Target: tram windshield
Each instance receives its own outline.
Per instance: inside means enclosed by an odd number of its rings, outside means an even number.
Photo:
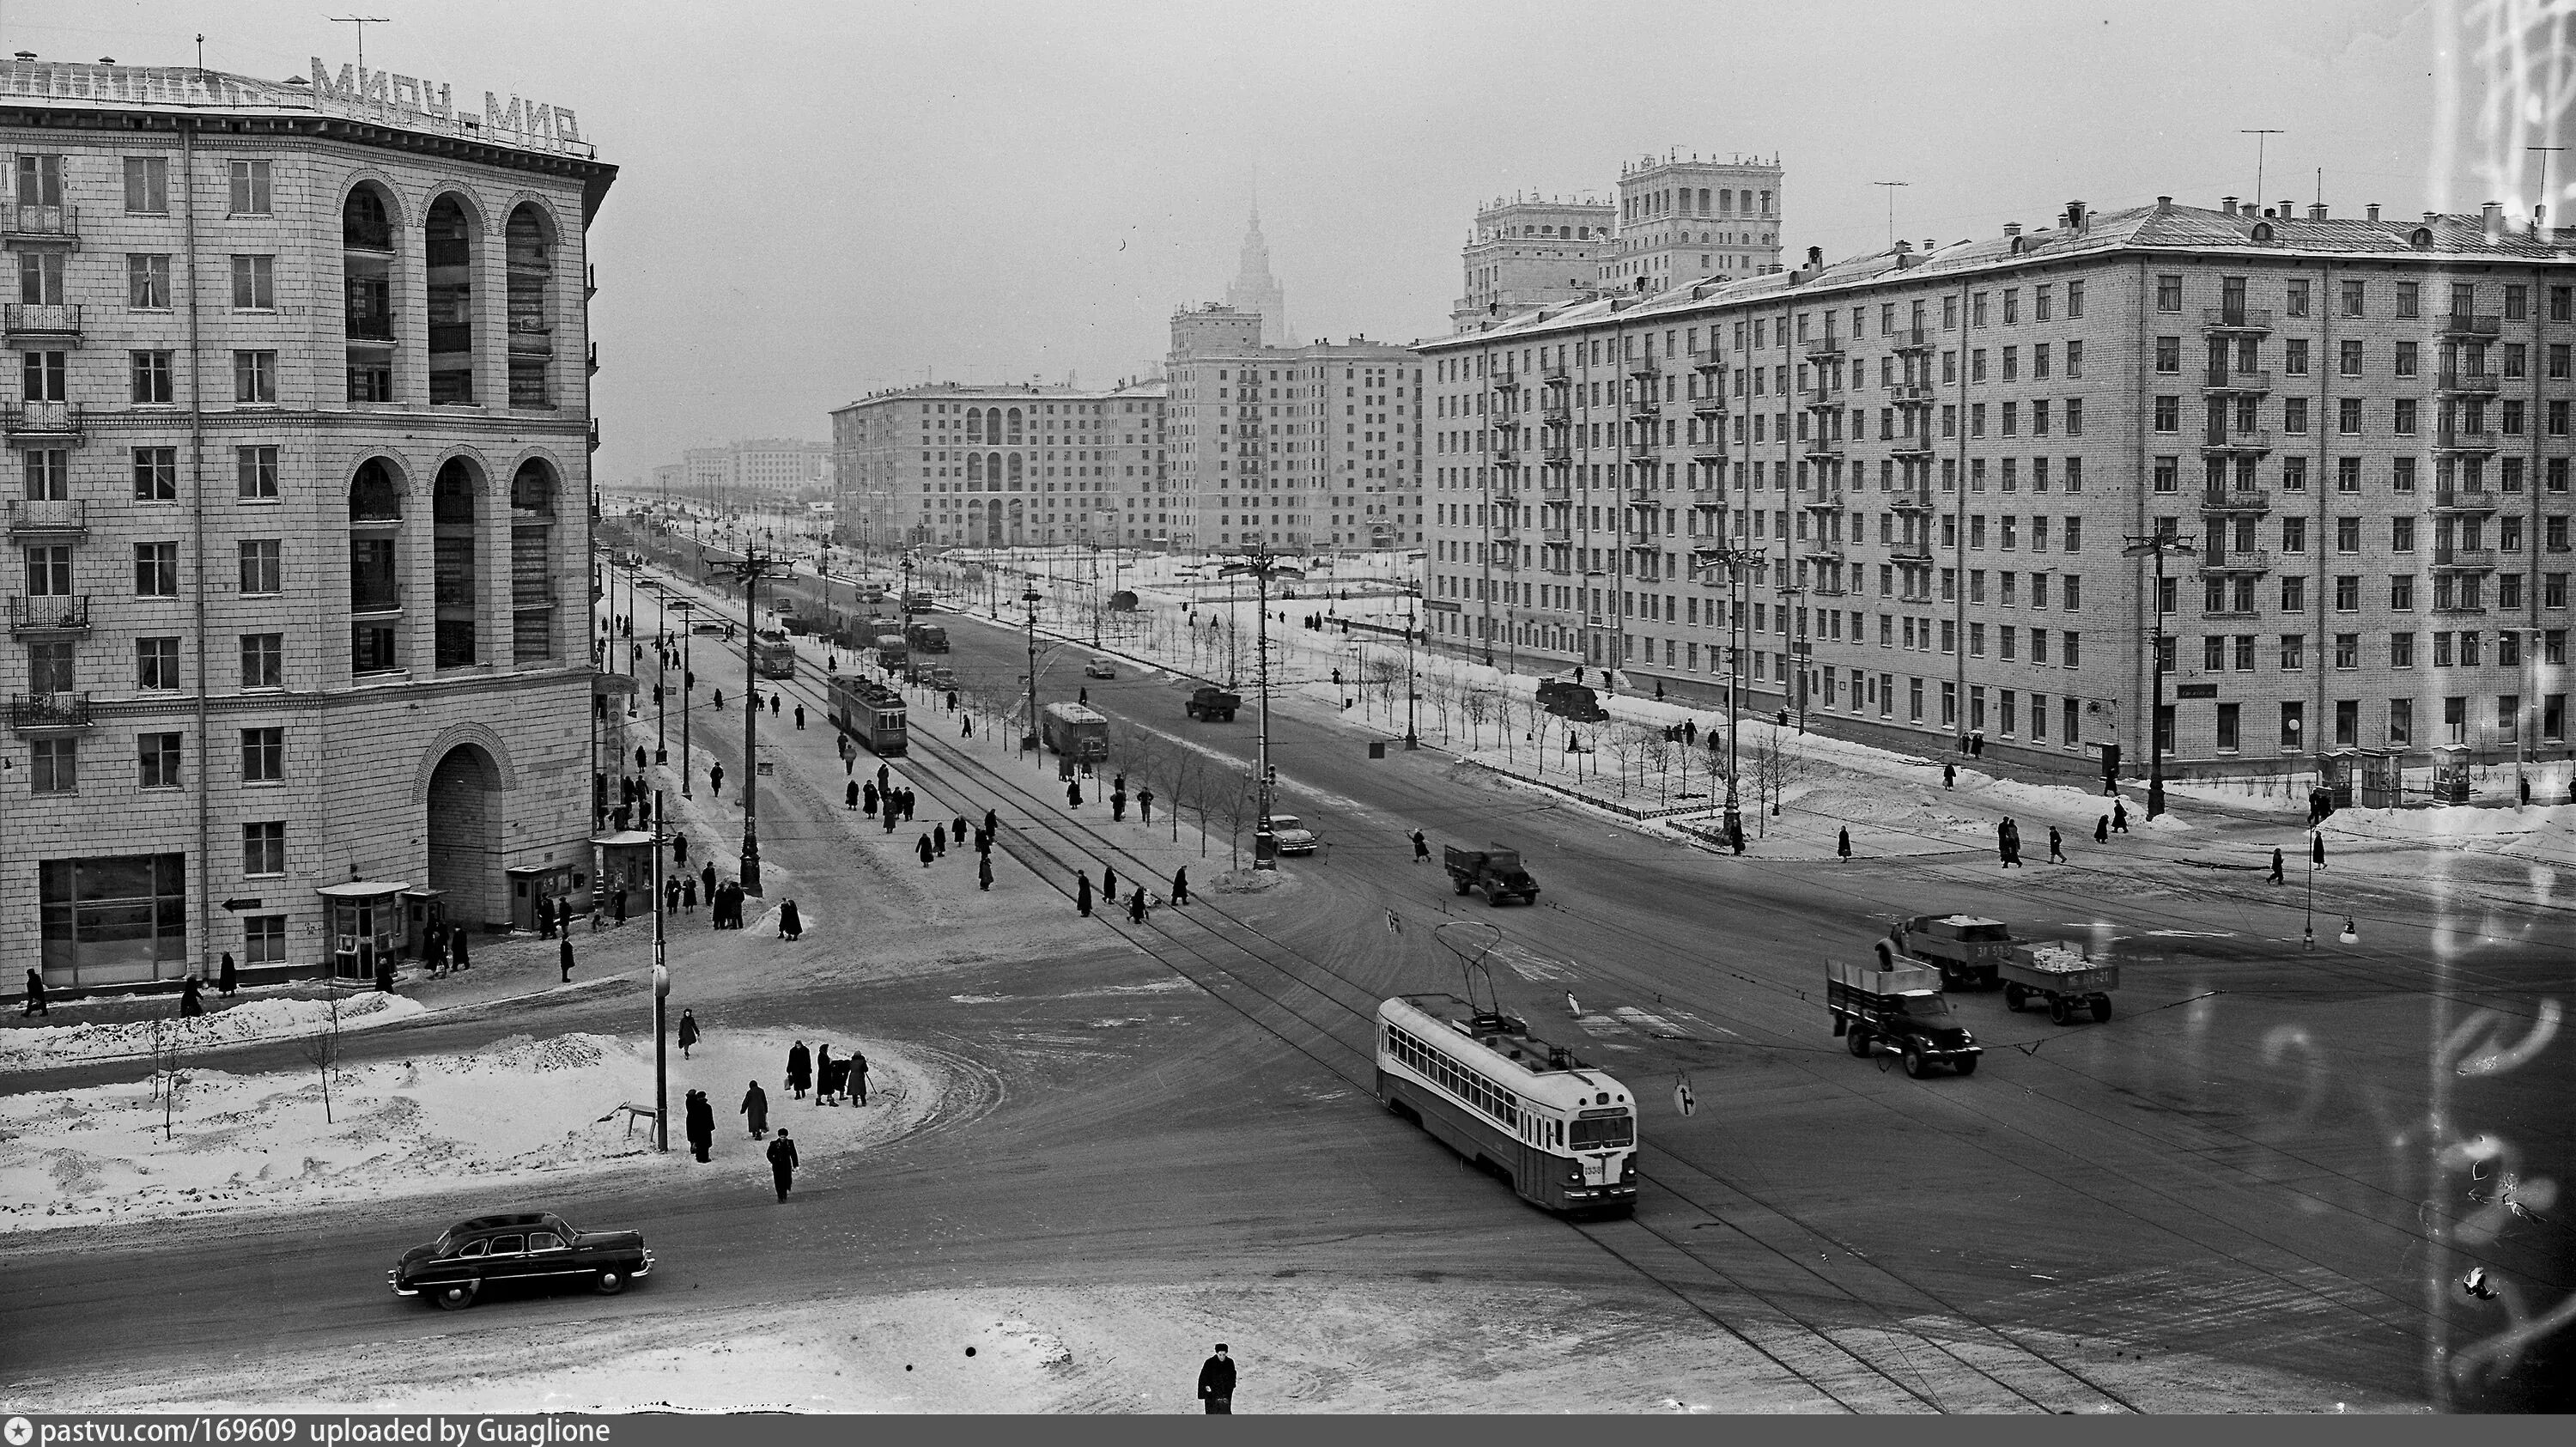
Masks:
[[[1567,1123],[1569,1149],[1580,1150],[1630,1146],[1634,1141],[1633,1117],[1622,1115],[1615,1117],[1579,1118]]]

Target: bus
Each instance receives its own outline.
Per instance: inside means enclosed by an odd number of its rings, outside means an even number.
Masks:
[[[760,677],[775,679],[793,679],[796,671],[796,651],[792,639],[784,632],[768,630],[756,635],[752,645],[755,668]]]
[[[908,752],[907,707],[899,691],[853,675],[835,675],[830,678],[827,690],[831,720],[843,734],[859,742],[881,757],[898,757]]]
[[[1560,1047],[1533,1036],[1525,1022],[1444,993],[1388,997],[1378,1009],[1376,1082],[1380,1099],[1391,1112],[1413,1121],[1471,1162],[1508,1178],[1519,1196],[1543,1208],[1568,1215],[1628,1214],[1636,1203],[1636,1103],[1624,1085]]]
[[[1096,762],[1105,760],[1109,753],[1107,716],[1078,703],[1047,704],[1042,711],[1042,742],[1047,749],[1077,762]]]

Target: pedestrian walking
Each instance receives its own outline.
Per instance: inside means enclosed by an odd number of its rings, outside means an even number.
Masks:
[[[636,771],[639,775],[645,772],[647,765],[647,754],[645,748],[639,744],[636,750]]]
[[[934,846],[934,851],[937,856],[944,857],[947,852],[948,842],[946,829],[935,827],[928,835]]]
[[[997,813],[989,807],[982,821],[982,830],[986,836],[991,837],[997,835],[998,829],[998,820]]]
[[[667,917],[679,915],[682,889],[682,881],[675,879],[666,879],[663,888],[663,914]]]
[[[1169,894],[1170,902],[1175,905],[1185,905],[1190,902],[1186,866],[1176,869],[1171,881]]]
[[[1113,822],[1123,822],[1124,814],[1128,801],[1128,796],[1122,788],[1114,789],[1110,797]]]
[[[2272,851],[2270,869],[2267,882],[2276,885],[2284,883],[2285,854],[2279,846]]]
[[[898,810],[894,799],[890,795],[884,799],[880,814],[884,832],[890,835],[894,830],[898,821]]]
[[[192,975],[184,980],[179,1005],[180,1018],[202,1017],[205,1012],[201,996],[201,981]]]
[[[1068,782],[1066,794],[1068,808],[1079,808],[1082,802],[1082,794],[1079,779]]]
[[[1236,1367],[1229,1355],[1227,1344],[1220,1342],[1215,1345],[1214,1354],[1203,1363],[1198,1381],[1197,1395],[1203,1402],[1206,1414],[1232,1414],[1231,1404],[1237,1380]]]
[[[2067,862],[2062,850],[2062,839],[2058,829],[2053,825],[2049,831],[2049,848],[2052,863],[2063,864]]]
[[[855,768],[855,752],[844,752],[843,757],[845,769],[845,777],[853,776]]]
[[[1955,767],[1952,763],[1945,761],[1943,767],[1943,784],[1945,789],[1953,788],[1955,784]]]
[[[688,852],[688,839],[685,833],[674,833],[674,864],[684,867]]]
[[[2311,843],[2311,868],[2322,869],[2326,867],[2326,850],[2321,834],[2312,834]]]
[[[915,851],[924,869],[928,869],[934,856],[934,848],[928,835],[924,833],[917,842]]]
[[[2010,820],[2006,819],[1997,825],[1997,846],[2001,867],[2008,868],[2012,865],[2011,851]]]
[[[767,1148],[767,1157],[773,1173],[773,1182],[778,1202],[785,1203],[793,1182],[793,1173],[799,1162],[796,1147],[789,1137],[789,1131],[782,1126]]]
[[[2107,843],[2109,835],[2110,816],[2106,814],[2098,818],[2094,836],[2097,843]]]
[[[2129,833],[2128,820],[2125,808],[2125,801],[2116,800],[2111,819],[2111,827],[2114,833]]]
[[[713,692],[713,706],[715,711],[724,711],[724,698],[722,688],[715,688]]]
[[[989,892],[993,878],[993,872],[988,851],[979,855],[977,870],[979,891]]]
[[[684,1009],[677,1028],[677,1039],[683,1054],[684,1060],[690,1058],[689,1052],[700,1037],[700,1031],[691,1009]]]
[[[711,904],[716,892],[716,872],[710,860],[703,864],[699,876],[703,894]]]
[[[460,970],[470,969],[470,952],[468,932],[462,925],[453,930],[451,939],[452,961],[454,968]]]
[[[1147,825],[1151,824],[1151,806],[1156,796],[1149,786],[1140,789],[1136,797],[1140,815],[1140,822]]]
[[[817,1045],[814,1057],[814,1084],[817,1107],[827,1103],[835,1083],[833,1062],[828,1042]]]
[[[845,808],[854,811],[858,808],[861,798],[861,787],[853,778],[847,785],[845,792]]]
[[[1852,854],[1852,850],[1848,827],[1838,830],[1837,856],[1841,860],[1848,860]]]
[[[40,969],[31,968],[26,971],[26,989],[22,1007],[22,1018],[38,1015],[49,1015],[45,983]]]
[[[1117,876],[1113,865],[1104,864],[1102,874],[1103,886],[1102,891],[1106,903],[1113,905],[1117,903]]]
[[[960,714],[960,738],[972,738],[972,715]]]
[[[881,761],[875,773],[876,782],[881,796],[890,786],[890,768]]]
[[[745,1116],[750,1137],[754,1139],[765,1138],[767,1131],[767,1096],[757,1080],[750,1081],[738,1111]]]
[[[686,913],[693,914],[697,904],[698,892],[695,879],[682,881],[680,886],[681,906]]]
[[[790,898],[784,902],[781,909],[779,938],[789,942],[799,941],[802,931],[801,916],[796,899]]]
[[[903,821],[908,824],[913,821],[917,800],[915,791],[908,786],[900,790]]]
[[[793,1043],[787,1055],[785,1081],[794,1098],[803,1099],[812,1079],[812,1057],[803,1041],[799,1040]]]
[[[720,795],[721,784],[725,773],[723,766],[719,763],[710,766],[710,788],[711,798]]]
[[[1092,889],[1088,875],[1077,872],[1077,892],[1076,903],[1078,914],[1082,917],[1090,917],[1093,908]]]
[[[954,842],[962,846],[966,842],[969,826],[967,821],[962,814],[953,817],[950,827]]]
[[[573,947],[570,939],[567,934],[559,940],[559,964],[561,972],[560,978],[561,982],[568,982],[575,962]]]
[[[1140,886],[1131,889],[1128,913],[1131,923],[1140,924],[1144,922],[1148,906],[1148,895],[1145,889]]]
[[[237,983],[237,972],[234,957],[229,951],[221,955],[217,981],[219,994],[225,998],[231,998],[235,994]]]
[[[1429,860],[1429,850],[1426,837],[1418,827],[1408,835],[1413,848],[1413,860],[1417,865]]]
[[[794,723],[797,730],[804,730],[806,723],[806,709],[801,703],[794,709]]]
[[[689,1090],[684,1100],[684,1117],[688,1142],[695,1160],[701,1163],[709,1163],[713,1138],[713,1122],[712,1109],[703,1092],[696,1090]]]
[[[956,712],[959,698],[958,692],[952,689],[945,693],[945,704],[947,711]]]
[[[869,1065],[863,1053],[854,1047],[848,1060],[844,1062],[842,1067],[846,1073],[843,1094],[855,1095],[857,1107],[865,1107],[867,1103]]]
[[[774,689],[769,698],[769,710],[774,717],[778,716],[782,707],[782,699]]]
[[[858,796],[861,802],[862,812],[871,817],[877,815],[879,803],[879,792],[876,785],[871,782],[858,787]]]

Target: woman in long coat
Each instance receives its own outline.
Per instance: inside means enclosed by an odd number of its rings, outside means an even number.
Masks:
[[[832,1062],[828,1042],[817,1045],[814,1058],[815,1074],[815,1097],[817,1105],[824,1104],[830,1092],[832,1077]]]
[[[800,1040],[793,1043],[787,1057],[785,1081],[794,1098],[802,1099],[811,1083],[811,1056],[804,1043]]]
[[[684,1120],[687,1139],[695,1159],[702,1163],[710,1161],[709,1153],[713,1136],[713,1122],[712,1111],[701,1091],[690,1090],[684,1099]]]
[[[781,908],[780,938],[793,943],[800,938],[802,929],[801,918],[796,901],[789,898]]]
[[[767,1098],[758,1081],[752,1080],[739,1109],[746,1118],[747,1127],[752,1138],[759,1139],[766,1135]]]
[[[700,1037],[700,1031],[692,1010],[684,1009],[677,1031],[678,1042],[683,1052],[684,1059],[688,1058],[688,1053]]]
[[[1088,875],[1077,872],[1077,909],[1080,916],[1089,917],[1093,909],[1092,888]]]

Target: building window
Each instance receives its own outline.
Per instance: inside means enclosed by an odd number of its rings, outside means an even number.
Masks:
[[[2154,370],[2161,374],[2176,374],[2180,373],[2181,338],[2177,336],[2158,336],[2154,343]]]
[[[243,826],[243,871],[246,876],[279,876],[286,873],[285,826],[284,822],[249,823]]]
[[[2156,278],[2156,307],[2159,312],[2176,313],[2182,311],[2182,277],[2177,274],[2163,274]]]
[[[77,756],[77,738],[38,738],[31,741],[31,792],[38,794],[76,794],[78,783]]]
[[[139,772],[138,787],[175,789],[182,787],[181,762],[181,734],[176,731],[137,734]]]
[[[237,216],[271,214],[271,162],[263,160],[235,160],[230,162],[230,214]]]
[[[123,157],[125,209],[129,214],[166,214],[168,210],[168,161],[165,156]]]
[[[276,500],[278,496],[278,448],[274,446],[241,446],[235,448],[238,496],[244,500]]]
[[[165,254],[127,254],[129,310],[146,311],[167,311],[172,309],[171,257]]]
[[[137,665],[137,688],[144,690],[175,691],[182,687],[179,656],[179,639],[175,637],[146,637],[135,640]]]
[[[136,595],[140,597],[176,598],[178,594],[178,544],[174,542],[134,544]]]
[[[240,350],[232,353],[236,403],[253,404],[274,404],[277,400],[277,352],[268,350]]]
[[[239,581],[241,593],[245,595],[273,595],[282,593],[282,539],[246,540],[239,543]]]
[[[2179,431],[2179,410],[2180,398],[2176,396],[2157,396],[2154,400],[2153,420],[2154,430],[2159,433],[2174,433]]]
[[[266,255],[233,255],[231,259],[233,310],[275,310],[274,279],[274,257]]]
[[[130,352],[131,402],[138,404],[171,404],[175,398],[171,352],[166,350],[136,350]]]
[[[131,450],[131,457],[134,500],[150,502],[175,502],[177,498],[176,469],[176,449],[169,447],[136,447]]]
[[[242,778],[244,782],[284,782],[283,727],[261,727],[241,729]]]
[[[287,962],[286,945],[287,915],[261,915],[247,917],[244,922],[243,962],[246,966],[267,965],[282,965]]]
[[[257,633],[240,635],[241,686],[246,689],[271,689],[283,687],[282,674],[282,633]]]
[[[160,973],[164,966],[183,967],[189,955],[186,927],[189,914],[184,855],[151,855],[40,860],[41,964],[49,981],[82,982],[85,970],[104,970],[108,983],[133,979],[138,967],[148,975]]]

